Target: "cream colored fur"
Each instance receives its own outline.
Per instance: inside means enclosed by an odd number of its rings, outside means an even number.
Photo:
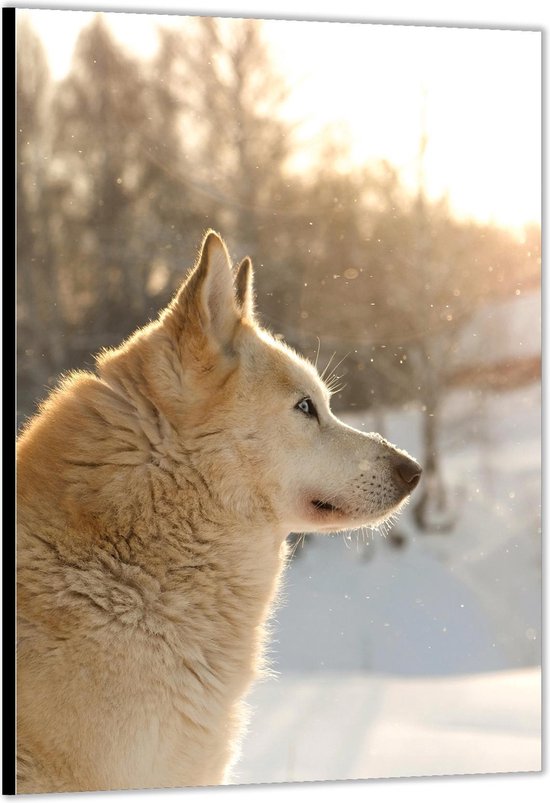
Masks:
[[[377,436],[367,436],[341,424],[329,410],[329,394],[313,366],[256,326],[252,301],[252,267],[248,259],[232,271],[222,239],[209,232],[196,265],[169,308],[120,347],[99,356],[96,374],[77,372],[65,379],[25,430],[18,443],[18,793],[208,785],[226,782],[243,725],[242,698],[261,667],[265,623],[272,607],[285,560],[285,538],[289,531],[334,530],[378,523],[397,510],[409,492],[395,479],[395,462],[407,457]],[[318,419],[295,406],[308,397],[316,407]]]

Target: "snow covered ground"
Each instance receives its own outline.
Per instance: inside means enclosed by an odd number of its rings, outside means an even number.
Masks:
[[[540,713],[541,709],[541,676],[538,668],[464,676],[408,678],[352,673],[292,673],[258,684],[249,699],[253,714],[249,732],[243,744],[242,758],[235,766],[232,781],[236,783],[261,783],[295,781],[360,779],[391,777],[537,771],[541,769]]]

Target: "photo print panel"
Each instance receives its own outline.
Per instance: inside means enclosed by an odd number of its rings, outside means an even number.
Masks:
[[[74,11],[17,10],[17,313],[18,341],[17,713],[18,793],[43,793],[540,771],[541,767],[541,326],[541,32],[530,31]]]

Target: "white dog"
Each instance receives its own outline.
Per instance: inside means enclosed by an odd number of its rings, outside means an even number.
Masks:
[[[419,480],[421,468],[407,455],[374,434],[366,435],[343,424],[329,410],[330,393],[312,365],[258,327],[253,312],[251,262],[246,258],[233,272],[222,240],[209,231],[194,269],[166,310],[117,349],[103,353],[97,360],[97,374],[75,372],[53,393],[22,435],[18,448],[18,793],[207,785],[223,783],[241,730],[241,701],[261,663],[265,621],[275,596],[285,557],[285,538],[290,531],[331,531],[378,524],[397,512]]]

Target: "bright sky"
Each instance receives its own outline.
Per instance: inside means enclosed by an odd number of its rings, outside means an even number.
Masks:
[[[455,213],[518,228],[529,221],[540,222],[541,186],[541,33],[533,32],[270,20],[263,25],[277,64],[292,89],[287,113],[303,121],[301,132],[305,142],[331,123],[348,129],[353,161],[360,162],[385,158],[395,164],[414,187],[423,106],[429,140],[425,156],[425,180],[428,191],[433,197],[447,192]],[[61,78],[68,71],[77,34],[92,15],[88,12],[39,10],[28,12],[47,49],[54,77]],[[109,12],[107,16],[119,41],[145,57],[153,55],[156,45],[155,24],[185,22],[184,17]]]

